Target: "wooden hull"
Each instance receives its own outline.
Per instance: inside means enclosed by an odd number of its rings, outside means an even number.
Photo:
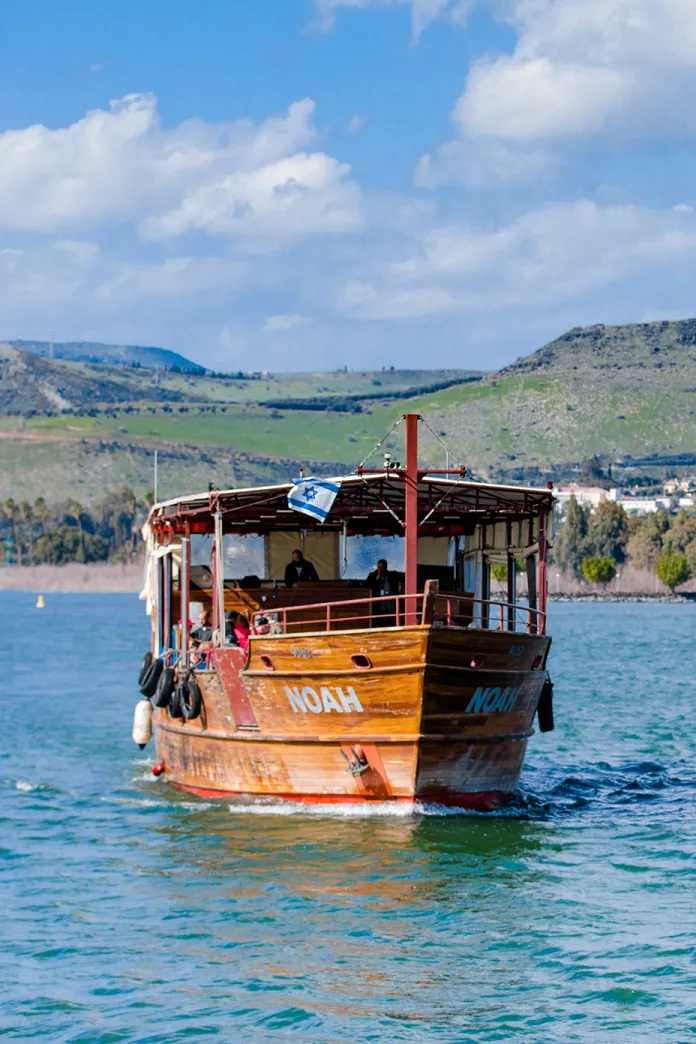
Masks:
[[[425,802],[474,809],[491,809],[508,801],[517,786],[542,686],[550,641],[547,637],[420,625],[408,627],[283,637],[253,637],[248,660],[237,649],[216,649],[214,670],[196,673],[203,697],[202,715],[193,721],[172,720],[167,709],[155,714],[157,755],[164,764],[167,779],[180,788],[207,797],[275,798],[310,803]]]

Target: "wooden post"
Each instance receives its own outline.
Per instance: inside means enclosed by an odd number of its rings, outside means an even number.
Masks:
[[[405,563],[405,596],[417,595],[418,535],[418,432],[419,414],[406,414],[406,463],[405,486],[405,540],[406,544]],[[406,597],[405,602],[405,624],[412,625],[417,623],[417,606],[415,597]]]
[[[546,634],[546,619],[545,615],[547,608],[548,578],[547,562],[548,552],[546,532],[547,512],[543,510],[540,514],[539,527],[539,539],[537,591],[538,607],[543,616],[538,617],[538,633]]]
[[[160,656],[163,651],[165,634],[164,615],[164,560],[162,556],[158,556],[156,560],[156,573],[157,581],[156,590],[157,594],[156,609],[156,634],[157,645],[156,656]]]
[[[187,523],[186,530],[186,536],[181,540],[180,596],[181,636],[180,642],[181,654],[180,668],[185,669],[188,665],[189,622],[190,574],[190,528]]]
[[[515,559],[510,553],[510,549],[512,542],[512,524],[509,520],[506,525],[507,561],[507,600],[510,606],[514,604],[516,600],[516,590]],[[507,628],[510,632],[515,630],[515,610],[509,606],[507,616]]]
[[[433,621],[436,601],[439,594],[439,581],[435,579],[425,581],[422,617],[422,623],[425,625],[432,625]]]
[[[164,556],[164,569],[163,573],[164,595],[163,622],[163,645],[166,650],[172,647],[172,597],[173,565],[171,551]]]
[[[214,570],[212,599],[213,607],[212,620],[213,634],[218,631],[221,644],[224,644],[225,630],[224,585],[223,522],[222,512],[216,511],[214,518],[215,539],[214,544]]]
[[[490,627],[490,607],[489,602],[491,594],[491,586],[490,579],[491,577],[490,564],[486,556],[486,525],[482,525],[481,530],[481,622],[481,627],[487,629]]]

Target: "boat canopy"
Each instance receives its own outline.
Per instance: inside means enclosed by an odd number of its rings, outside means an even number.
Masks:
[[[469,480],[465,470],[421,468],[418,463],[418,415],[406,413],[406,465],[392,464],[388,453],[382,470],[359,467],[354,474],[333,478],[301,478],[294,483],[206,492],[172,499],[154,506],[145,529],[150,574],[145,590],[170,590],[178,549],[184,605],[188,605],[189,580],[193,581],[192,544],[202,536],[209,536],[205,574],[197,586],[212,603],[214,627],[220,627],[231,598],[228,579],[246,592],[255,588],[260,602],[268,598],[263,586],[271,583],[274,595],[294,549],[309,553],[323,580],[294,584],[287,594],[293,601],[307,597],[315,604],[329,604],[345,592],[337,586],[352,583],[346,575],[348,537],[403,537],[403,582],[395,580],[406,606],[406,622],[415,620],[417,598],[431,581],[450,591],[468,593],[487,617],[494,566],[503,563],[510,612],[514,615],[517,566],[526,573],[530,627],[545,613],[547,551],[552,537],[553,490],[480,483]],[[225,541],[249,535],[264,537],[264,575],[226,576]]]
[[[224,533],[255,533],[341,530],[348,535],[403,535],[406,524],[405,506],[408,477],[400,470],[351,474],[333,480],[339,488],[326,519],[321,522],[288,506],[288,496],[293,488],[293,483],[268,486],[212,491],[172,499],[154,506],[149,517],[149,526],[156,532],[173,534],[213,532],[216,516],[221,516]],[[418,537],[468,535],[483,525],[550,518],[553,506],[552,490],[487,484],[470,481],[451,473],[421,471],[417,478]]]

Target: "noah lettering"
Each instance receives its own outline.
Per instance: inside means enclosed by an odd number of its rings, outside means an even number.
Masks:
[[[485,688],[479,687],[472,697],[466,709],[466,713],[474,713],[506,712],[514,710],[521,692],[521,686],[513,688]]]
[[[346,688],[321,686],[319,692],[308,686],[301,688],[285,686],[285,692],[291,707],[294,713],[305,713],[310,712],[314,714],[329,713],[347,713],[354,712],[363,713],[363,707],[355,690],[351,685]]]

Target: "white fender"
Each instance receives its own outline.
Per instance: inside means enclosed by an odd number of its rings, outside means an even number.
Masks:
[[[141,699],[135,706],[133,723],[132,736],[135,743],[142,749],[145,747],[150,740],[152,735],[152,724],[153,708],[151,702],[147,699]]]

